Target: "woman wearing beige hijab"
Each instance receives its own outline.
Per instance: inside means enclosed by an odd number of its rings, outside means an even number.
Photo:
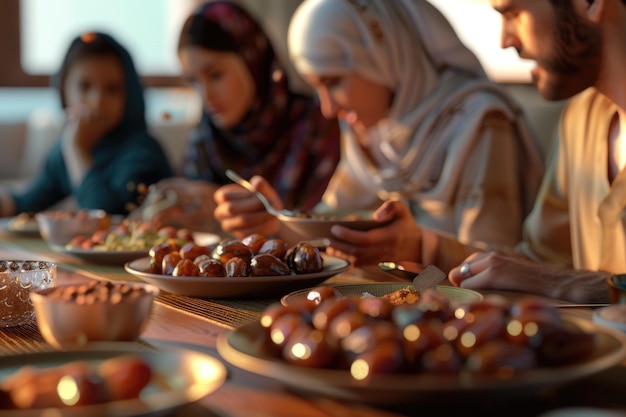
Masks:
[[[338,117],[342,126],[342,159],[317,211],[376,209],[374,217],[381,221],[394,218],[388,225],[366,232],[335,226],[327,253],[351,259],[356,265],[372,264],[382,260],[428,262],[447,266],[451,261],[438,255],[452,256],[447,250],[440,254],[444,242],[483,243],[500,246],[514,246],[520,239],[523,219],[530,209],[543,173],[543,164],[520,110],[511,98],[487,78],[477,59],[460,41],[442,14],[425,0],[305,0],[295,12],[289,27],[289,55],[299,73],[318,92],[324,116]],[[275,221],[265,215],[253,197],[243,199],[216,194],[218,205],[215,213],[225,230],[239,236],[255,230],[255,225],[262,225],[266,232]],[[260,190],[276,201],[265,181],[257,177],[252,180]]]

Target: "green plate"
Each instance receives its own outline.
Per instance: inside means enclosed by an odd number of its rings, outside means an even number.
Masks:
[[[366,293],[379,297],[403,288],[410,287],[409,283],[363,283],[361,284],[350,284],[334,285],[332,286],[344,295],[360,295]],[[435,290],[455,301],[463,303],[483,300],[483,295],[475,291],[446,285],[438,285]],[[290,293],[281,298],[282,305],[287,305],[301,299],[306,299],[307,294],[313,289],[309,288]]]

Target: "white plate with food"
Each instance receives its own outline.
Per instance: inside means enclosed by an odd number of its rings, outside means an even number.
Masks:
[[[258,321],[231,331],[219,338],[217,344],[218,353],[228,362],[247,371],[277,380],[292,388],[306,393],[321,394],[340,399],[375,404],[400,404],[447,401],[453,398],[457,401],[467,401],[468,405],[477,399],[495,395],[498,399],[531,395],[540,390],[600,372],[621,363],[626,356],[626,336],[616,331],[595,325],[588,319],[572,314],[562,313],[565,323],[578,326],[583,330],[595,334],[591,353],[583,360],[562,366],[536,367],[513,375],[491,376],[461,372],[452,374],[411,373],[374,375],[369,379],[360,381],[353,378],[348,370],[312,368],[292,365],[278,358],[275,352],[268,346],[267,331]]]
[[[14,217],[3,219],[2,220],[5,230],[10,233],[15,235],[27,237],[40,237],[39,225],[34,215],[27,213],[22,213]]]
[[[149,252],[148,248],[144,249],[130,250],[112,250],[100,249],[96,247],[89,249],[83,249],[66,246],[50,245],[50,248],[56,252],[74,257],[93,264],[116,266],[122,266],[131,261],[148,256]],[[207,233],[199,233],[193,232],[194,241],[199,245],[208,246],[217,243],[221,239],[218,235]]]
[[[150,257],[141,258],[130,262],[125,265],[125,270],[143,280],[156,286],[165,291],[183,295],[207,298],[231,298],[235,297],[250,298],[256,298],[280,294],[281,295],[294,290],[313,286],[333,276],[346,271],[350,268],[349,261],[323,254],[324,265],[323,270],[317,273],[295,274],[280,276],[221,277],[190,277],[155,274],[150,272]]]
[[[58,253],[74,257],[90,263],[102,265],[121,266],[128,262],[148,255],[149,249],[125,251],[126,250],[111,250],[89,249],[85,249],[69,248],[65,246],[50,245],[50,248],[54,251]]]
[[[141,383],[138,397],[129,395],[129,399],[107,401],[111,394],[103,394],[98,404],[88,401],[88,405],[61,406],[44,409],[1,409],[0,414],[5,417],[33,417],[45,415],[53,415],[57,417],[73,417],[86,416],[95,417],[113,416],[120,417],[164,415],[182,406],[196,401],[210,394],[219,388],[225,380],[227,373],[223,364],[214,357],[198,352],[183,349],[163,351],[152,351],[135,344],[119,343],[101,343],[84,350],[58,351],[0,357],[0,382],[7,393],[12,391],[7,388],[9,379],[16,379],[17,372],[22,371],[28,366],[38,371],[57,369],[61,372],[65,369],[79,369],[76,364],[85,364],[92,369],[103,369],[102,364],[108,362],[109,370],[113,358],[134,358],[148,365],[149,372]],[[57,398],[45,401],[71,403],[70,397],[63,396],[63,400]],[[134,372],[132,380],[127,380],[128,384],[137,384],[138,372]],[[106,384],[110,382],[105,373],[99,374]],[[132,367],[133,370],[146,368]],[[61,387],[62,378],[57,386]],[[91,395],[98,391],[91,390]],[[103,388],[97,385],[96,390]],[[118,385],[116,389],[124,388]],[[49,388],[42,385],[42,389]]]
[[[351,295],[370,295],[380,297],[405,288],[412,288],[411,284],[398,282],[392,283],[381,283],[376,282],[372,283],[350,284],[340,284],[331,286],[344,296]],[[439,285],[435,287],[437,292],[457,302],[463,303],[477,301],[484,299],[481,293],[472,290],[455,287],[447,285]],[[308,294],[314,288],[308,288],[295,291],[286,295],[281,298],[281,303],[286,306],[293,303],[306,299]]]

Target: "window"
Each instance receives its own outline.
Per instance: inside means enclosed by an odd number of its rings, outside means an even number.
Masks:
[[[82,32],[95,30],[110,33],[126,47],[132,55],[138,70],[144,77],[148,85],[175,85],[180,82],[178,78],[179,70],[176,54],[176,43],[179,31],[184,20],[194,8],[197,0],[109,0],[105,1],[83,0],[2,0],[0,7],[0,48],[7,54],[5,67],[0,73],[0,86],[40,86],[49,84],[49,75],[55,73],[71,40]]]
[[[169,86],[180,85],[179,70],[175,50],[175,45],[179,30],[185,18],[202,0],[0,0],[0,50],[5,55],[0,72],[0,86],[49,86],[49,75],[55,72],[71,38],[84,31],[93,30],[104,30],[114,35],[129,49],[147,86]],[[491,78],[501,82],[529,82],[531,62],[520,60],[513,49],[504,50],[500,49],[500,17],[490,6],[488,0],[428,0],[443,12],[464,42],[475,52]],[[286,30],[288,17],[299,0],[238,0],[244,3],[269,25],[268,30],[272,32],[278,27]],[[285,36],[280,33],[272,33],[279,53],[285,48]]]
[[[490,78],[500,82],[531,82],[530,69],[535,64],[531,61],[521,60],[514,49],[510,48],[503,50],[500,46],[501,17],[490,5],[489,0],[428,0],[444,14],[454,28],[461,39],[478,57]]]

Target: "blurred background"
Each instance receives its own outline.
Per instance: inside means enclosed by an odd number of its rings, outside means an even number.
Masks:
[[[177,37],[184,20],[203,0],[1,0],[0,5],[0,49],[3,55],[0,71],[0,139],[6,152],[0,153],[0,181],[27,176],[34,172],[41,156],[46,154],[50,142],[58,133],[63,119],[56,92],[49,88],[50,76],[54,74],[71,39],[83,32],[96,30],[109,32],[129,49],[146,86],[148,120],[155,134],[162,139],[174,162],[178,162],[188,130],[198,120],[201,110],[199,98],[182,82],[176,52]],[[492,79],[507,85],[525,101],[537,100],[529,76],[530,62],[521,61],[513,50],[501,50],[500,45],[500,16],[490,6],[488,0],[428,0],[445,14],[463,41],[476,53]],[[236,0],[249,8],[266,27],[279,54],[286,63],[286,31],[290,16],[301,0]],[[307,92],[306,86],[289,67],[295,89]],[[541,106],[552,106],[541,102]]]

